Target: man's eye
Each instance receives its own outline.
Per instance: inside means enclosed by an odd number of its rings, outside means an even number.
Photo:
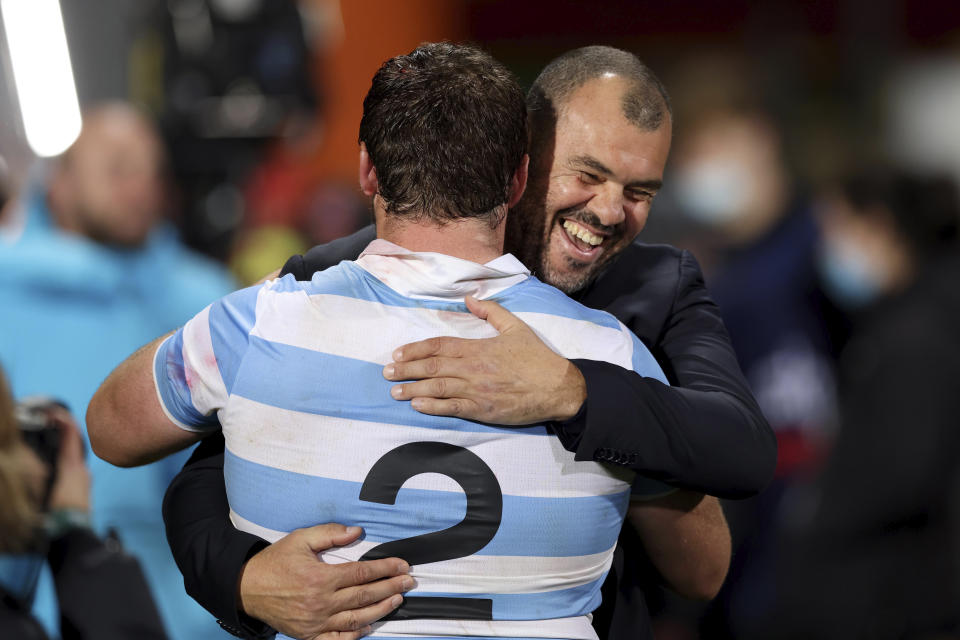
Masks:
[[[587,184],[599,184],[601,181],[600,177],[594,174],[587,172],[580,172],[580,180]]]
[[[629,200],[636,202],[648,202],[653,199],[655,194],[649,192],[643,191],[627,191],[626,195]]]

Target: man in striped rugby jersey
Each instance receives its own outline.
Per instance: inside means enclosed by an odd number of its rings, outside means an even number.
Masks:
[[[361,525],[367,537],[325,554],[329,562],[401,556],[417,565],[418,586],[387,622],[377,624],[376,637],[411,637],[596,638],[588,616],[596,607],[624,513],[640,518],[671,488],[595,462],[577,462],[542,425],[507,429],[454,418],[435,418],[391,399],[382,371],[397,343],[435,336],[489,337],[494,331],[478,318],[502,312],[492,299],[529,324],[556,353],[559,376],[571,375],[569,358],[604,360],[665,383],[665,377],[645,346],[612,316],[585,308],[535,279],[512,255],[502,255],[506,208],[517,203],[526,184],[525,119],[522,94],[508,73],[485,54],[455,45],[424,45],[408,56],[395,57],[381,68],[365,101],[361,127],[360,180],[363,191],[373,196],[379,236],[354,263],[347,262],[301,283],[288,277],[233,294],[207,308],[173,336],[153,342],[119,367],[97,392],[88,415],[95,452],[116,464],[138,464],[183,446],[222,424],[228,450],[225,472],[232,519],[238,527],[275,541],[292,529],[327,520]],[[669,148],[669,130],[627,129],[623,151],[652,135],[657,142],[649,172],[660,174]],[[636,199],[644,212],[650,199]]]

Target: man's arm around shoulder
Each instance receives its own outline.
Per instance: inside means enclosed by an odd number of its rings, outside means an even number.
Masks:
[[[553,421],[564,448],[575,453],[577,460],[616,461],[642,474],[683,488],[728,498],[756,495],[771,479],[776,461],[776,440],[744,380],[717,307],[710,298],[693,255],[665,245],[636,245],[629,247],[579,300],[585,305],[613,313],[647,345],[673,386],[642,376],[612,363],[587,360],[565,360],[549,349],[527,325],[491,300],[467,304],[476,315],[489,321],[501,334],[490,339],[434,338],[401,346],[383,372],[386,378],[399,383],[391,391],[395,400],[409,400],[417,411],[507,425]]]

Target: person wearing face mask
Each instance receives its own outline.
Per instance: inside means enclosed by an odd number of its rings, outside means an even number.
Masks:
[[[824,235],[820,262],[828,292],[853,312],[852,334],[840,357],[839,374],[840,424],[830,454],[815,487],[813,505],[795,543],[779,590],[785,611],[778,619],[779,637],[858,638],[946,638],[960,635],[960,432],[956,427],[960,406],[960,253],[957,240],[960,223],[960,203],[955,185],[945,178],[922,176],[892,169],[871,169],[846,179],[820,210]]]
[[[688,127],[689,131],[679,142],[672,194],[679,209],[704,230],[696,243],[704,246],[711,284],[740,363],[765,415],[778,435],[781,475],[812,464],[809,450],[831,417],[830,333],[823,320],[830,302],[821,297],[816,252],[819,233],[808,198],[803,195],[787,169],[779,133],[770,117],[751,109],[719,109],[703,114]]]
[[[818,255],[818,265],[827,293],[839,305],[855,313],[867,310],[880,299],[908,288],[918,276],[918,271],[932,258],[939,258],[945,247],[950,247],[954,236],[953,185],[944,179],[912,176],[887,169],[875,169],[848,177],[824,202],[820,210],[819,221],[823,231],[823,239]]]
[[[833,345],[840,319],[833,305],[822,295],[816,264],[816,250],[819,234],[811,205],[789,173],[779,132],[770,116],[756,108],[719,105],[703,107],[689,116],[685,134],[678,138],[676,162],[667,184],[676,207],[703,231],[693,238],[707,264],[707,276],[742,369],[778,440],[778,461],[775,481],[757,498],[725,503],[736,550],[729,580],[706,615],[706,626],[715,634],[747,635],[769,608],[778,521],[783,510],[783,496],[817,469],[829,431],[835,421]]]

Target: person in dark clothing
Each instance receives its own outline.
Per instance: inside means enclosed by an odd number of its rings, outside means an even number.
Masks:
[[[960,402],[960,253],[957,243],[960,207],[955,186],[949,181],[886,169],[866,171],[846,180],[823,208],[824,247],[822,265],[828,291],[853,313],[852,333],[839,362],[840,426],[825,468],[815,484],[808,520],[794,534],[778,591],[782,612],[761,637],[876,638],[960,638],[960,432],[957,428]]]
[[[606,67],[601,55],[607,48],[587,47],[550,64],[528,97],[533,132],[530,189],[508,219],[508,247],[545,279],[587,305],[610,311],[631,328],[654,354],[675,386],[667,387],[603,363],[575,359],[572,386],[543,385],[545,374],[534,367],[521,375],[515,366],[540,362],[533,354],[545,346],[530,333],[519,337],[506,332],[492,340],[467,343],[444,340],[402,346],[404,359],[395,361],[389,379],[421,381],[402,385],[394,397],[401,400],[416,398],[413,407],[428,413],[451,414],[447,397],[432,397],[430,390],[437,380],[465,395],[454,399],[461,417],[504,424],[551,421],[563,445],[580,459],[616,463],[689,491],[665,510],[683,515],[705,498],[690,499],[690,491],[738,498],[758,492],[770,478],[775,462],[776,443],[738,368],[717,309],[706,292],[699,266],[690,254],[669,247],[634,243],[659,182],[635,180],[632,175],[666,160],[641,149],[622,166],[597,161],[608,148],[603,139],[583,139],[583,128],[565,125],[564,100],[585,82],[627,72]],[[222,441],[208,440],[202,444],[169,489],[164,510],[169,539],[189,592],[231,628],[262,632],[252,620],[242,617],[237,592],[246,562],[265,546],[261,539],[234,531],[228,519],[222,476]],[[616,592],[634,596],[630,606],[598,611],[594,619],[602,637],[639,638],[651,636],[642,598],[635,598],[637,547],[632,545],[633,557],[617,558],[625,582],[611,582],[605,591],[607,604]],[[354,258],[374,234],[370,229],[290,259],[283,271],[304,278],[343,259]],[[502,385],[477,384],[463,368],[498,372]],[[439,367],[431,374],[421,369],[439,347]],[[507,389],[503,395],[471,395],[480,388]],[[452,386],[443,381],[452,370],[465,383]],[[631,107],[642,116],[650,108],[641,101]],[[570,181],[558,192],[555,181]],[[478,360],[490,366],[469,367]]]
[[[116,540],[102,540],[89,529],[89,502],[90,476],[84,462],[81,437],[75,421],[63,405],[45,400],[20,405],[38,419],[37,441],[44,443],[29,447],[21,435],[7,383],[0,368],[0,629],[3,637],[27,640],[46,640],[49,634],[31,612],[39,575],[45,561],[51,570],[60,606],[60,637],[64,640],[124,640],[134,637],[149,640],[164,640],[167,636],[138,561],[120,549]],[[51,460],[41,459],[46,452]]]

